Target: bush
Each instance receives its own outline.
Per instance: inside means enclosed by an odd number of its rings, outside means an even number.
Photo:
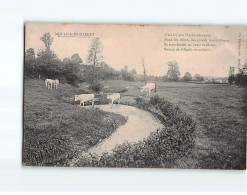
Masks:
[[[103,86],[102,84],[98,82],[98,83],[91,84],[89,87],[89,89],[93,90],[95,92],[99,93],[101,90],[102,92]]]

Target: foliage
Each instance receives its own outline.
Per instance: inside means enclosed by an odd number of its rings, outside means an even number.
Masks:
[[[232,75],[228,77],[228,80],[229,84],[233,84],[235,80],[235,76],[233,75]]]
[[[39,39],[43,41],[47,50],[50,50],[50,47],[53,41],[53,39],[49,32],[48,33],[44,33],[42,37]]]
[[[199,74],[195,74],[194,79],[197,81],[203,81],[204,79],[204,77]]]
[[[129,71],[128,70],[128,66],[124,66],[123,70],[122,68],[121,71],[121,76],[123,80],[128,81],[134,81],[135,79],[136,71],[137,70],[133,69]]]
[[[241,71],[233,78],[235,78],[234,82],[235,80],[235,84],[245,87],[247,86],[247,75],[245,74],[244,74],[243,70],[239,70]]]
[[[191,81],[192,79],[192,77],[190,73],[188,72],[186,72],[183,78],[185,82],[186,81]]]
[[[102,91],[103,85],[104,84],[102,84],[98,82],[99,83],[94,83],[89,86],[89,89],[93,90],[95,92],[100,93],[98,92]]]
[[[62,74],[62,70],[60,65],[61,63],[62,62],[58,59],[56,54],[51,50],[45,49],[47,50],[40,50],[37,55],[36,62],[36,68],[37,74],[41,74],[43,76],[47,78],[57,78]]]
[[[94,38],[91,43],[91,44],[89,48],[87,60],[87,65],[91,66],[91,68],[87,70],[91,72],[89,72],[87,73],[91,76],[90,77],[89,81],[90,85],[94,85],[93,84],[98,82],[99,80],[98,74],[97,67],[99,67],[101,63],[103,58],[102,53],[103,47],[101,43],[99,38]]]
[[[36,67],[35,53],[33,48],[30,48],[26,50],[25,55],[25,77],[29,77],[33,78],[36,74],[37,76],[36,71],[37,71],[35,67]]]
[[[77,86],[80,79],[80,69],[79,56],[78,58],[78,59],[73,58],[74,54],[71,58],[65,58],[62,63],[62,69],[63,75],[65,78],[67,82],[67,83],[72,85]],[[76,55],[80,56],[78,54]]]
[[[167,75],[168,80],[173,81],[177,81],[179,78],[180,74],[179,67],[176,61],[170,61],[166,64],[168,65],[168,71],[166,77]]]
[[[229,70],[229,75],[228,80],[229,84],[233,84],[235,79],[234,73],[235,69],[235,67],[230,67]]]
[[[78,53],[76,53],[71,56],[71,60],[73,64],[81,64],[83,62],[81,58]]]
[[[234,81],[235,84],[245,87],[247,86],[247,62],[246,62],[243,68],[239,69],[239,70],[238,74],[234,75],[234,70],[233,66],[231,70],[230,68],[229,77],[229,78],[234,76]],[[233,79],[233,78],[230,78],[232,79]]]

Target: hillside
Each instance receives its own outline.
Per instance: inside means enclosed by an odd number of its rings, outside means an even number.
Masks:
[[[96,108],[91,108],[90,106],[86,108],[79,107],[79,103],[73,102],[73,98],[75,94],[86,93],[83,90],[66,84],[60,84],[58,90],[49,90],[45,89],[44,81],[40,80],[31,80],[25,80],[24,91],[24,127],[23,160],[23,164],[28,165],[53,166],[69,166],[71,162],[69,161],[78,154],[97,144],[99,141],[108,137],[115,131],[118,126],[122,125],[126,122],[126,118],[117,114],[105,112]]]

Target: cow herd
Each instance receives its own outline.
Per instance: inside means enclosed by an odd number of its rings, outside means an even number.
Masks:
[[[46,89],[58,89],[59,81],[58,79],[52,80],[54,79],[46,79],[45,82]]]
[[[80,106],[83,106],[84,108],[85,102],[92,102],[92,106],[94,106],[94,103],[95,99],[96,99],[94,94],[82,94],[78,95],[75,95],[74,97],[74,101],[78,101],[80,102]],[[54,79],[46,79],[45,82],[46,89],[58,89],[59,81],[58,79],[52,80]],[[156,91],[156,83],[147,83],[145,86],[141,87],[141,92],[147,92],[150,97],[151,93],[151,92],[153,89],[155,93]],[[112,94],[107,94],[107,100],[108,98],[111,102],[111,104],[112,106],[115,101],[118,103],[119,106],[121,96],[120,93],[114,93]]]

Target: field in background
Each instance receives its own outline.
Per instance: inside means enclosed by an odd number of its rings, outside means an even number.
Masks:
[[[174,166],[178,168],[216,168],[241,169],[245,168],[246,161],[245,157],[246,149],[246,93],[245,89],[234,85],[222,85],[198,84],[177,82],[157,82],[157,95],[180,107],[185,112],[190,115],[196,120],[197,124],[195,135],[196,144],[193,151],[190,155],[178,160]],[[104,83],[104,85],[113,90],[126,88],[130,89],[122,94],[122,101],[133,101],[132,96],[136,96],[140,94],[140,89],[141,83],[137,82],[109,81]]]
[[[99,141],[108,137],[116,130],[118,126],[122,125],[126,122],[126,118],[117,114],[105,112],[98,109],[85,108],[79,107],[79,102],[73,102],[73,98],[75,94],[88,93],[85,90],[71,86],[67,84],[60,84],[58,90],[46,90],[45,87],[44,81],[40,80],[25,80],[24,91],[24,132],[23,155],[23,164],[29,165],[52,166],[68,166],[72,164],[71,160],[84,151],[98,143]]]

